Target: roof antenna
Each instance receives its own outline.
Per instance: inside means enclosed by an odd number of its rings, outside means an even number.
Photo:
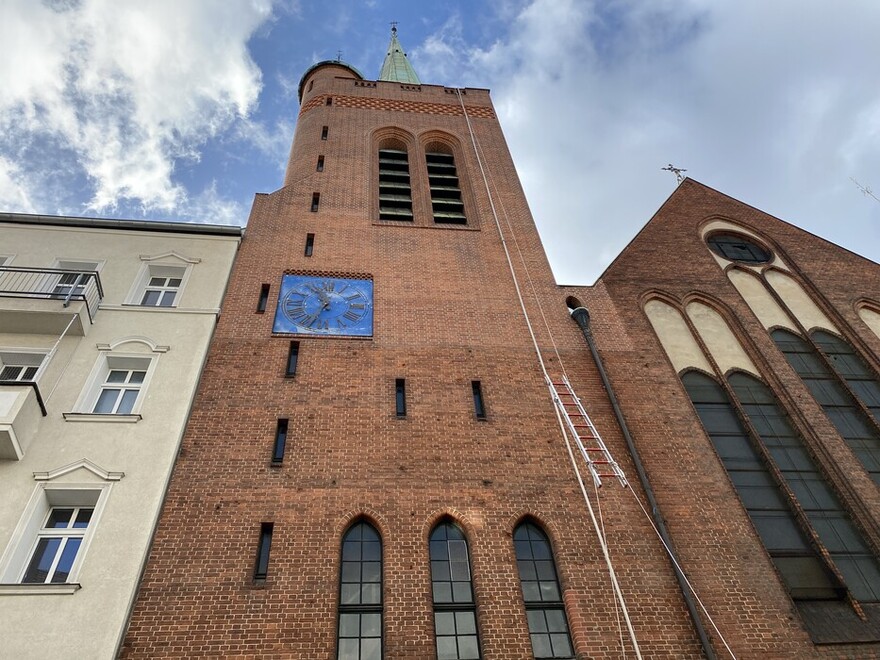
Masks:
[[[661,170],[665,171],[669,171],[675,174],[677,180],[677,184],[681,184],[684,178],[682,173],[687,171],[686,169],[678,168],[669,163],[666,167],[662,167]]]
[[[336,60],[337,62],[341,62],[342,61],[342,57],[343,51],[341,50],[337,50],[337,56]]]
[[[870,187],[864,186],[858,182],[855,178],[851,177],[850,178],[853,182],[865,196],[869,196],[876,200],[876,201],[880,202],[880,198],[875,195]]]

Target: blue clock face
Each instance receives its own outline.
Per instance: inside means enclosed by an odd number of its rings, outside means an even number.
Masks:
[[[284,275],[273,327],[273,332],[318,335],[349,336],[372,336],[373,303],[372,299],[373,285],[371,280],[295,275]]]

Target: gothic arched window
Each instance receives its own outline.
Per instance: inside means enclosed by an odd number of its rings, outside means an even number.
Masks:
[[[534,658],[574,658],[567,620],[550,543],[543,531],[530,521],[519,525],[514,532],[514,542],[521,587],[525,604]]]
[[[823,359],[806,340],[786,330],[776,330],[770,333],[776,344],[830,419],[838,432],[865,468],[875,483],[880,485],[880,435],[872,422],[858,406],[851,392],[839,381]],[[880,411],[880,389],[865,365],[848,344],[824,331],[815,331],[812,336],[826,354],[837,372],[862,399],[865,404],[876,416]]]
[[[382,630],[382,546],[379,534],[368,522],[361,521],[354,524],[343,537],[342,546],[337,652],[337,660],[379,660],[383,657]]]
[[[467,542],[460,528],[450,521],[443,521],[435,527],[430,536],[430,558],[437,656],[438,660],[479,659],[480,655],[475,607]]]
[[[413,208],[408,154],[405,144],[395,140],[386,142],[378,151],[379,175],[379,220],[413,221]]]
[[[740,420],[724,389],[712,378],[696,371],[689,371],[682,375],[682,381],[694,407],[758,534],[793,599],[798,600],[833,599],[841,596],[841,591],[834,578],[810,542],[808,536],[797,520],[791,503],[775,479]]]

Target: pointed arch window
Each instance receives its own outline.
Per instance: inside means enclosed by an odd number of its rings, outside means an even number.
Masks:
[[[481,657],[478,637],[476,615],[467,542],[460,528],[450,521],[443,521],[435,527],[430,536],[430,558],[437,656],[438,660],[477,659]]]
[[[880,566],[862,535],[810,456],[802,439],[791,425],[769,388],[754,377],[741,373],[734,373],[728,379],[745,412],[791,491],[794,495],[853,595],[860,601],[880,601]]]
[[[550,543],[543,531],[530,521],[517,526],[514,532],[514,542],[521,587],[525,604],[534,658],[574,658],[567,620]]]
[[[852,388],[852,392],[840,382],[823,358],[806,340],[786,330],[774,330],[771,335],[777,346],[821,406],[841,436],[868,472],[874,483],[880,485],[880,436],[874,424],[858,405],[851,392],[856,393],[876,418],[880,411],[880,388],[867,367],[846,342],[824,331],[816,331],[811,335],[828,357],[828,361],[840,377]]]
[[[438,147],[434,146],[434,150],[426,153],[426,163],[429,180],[433,217],[435,223],[458,224],[466,224],[467,220],[464,210],[461,188],[453,154],[437,151]]]
[[[809,541],[808,536],[797,520],[792,505],[776,481],[740,420],[724,389],[712,378],[696,371],[690,371],[682,374],[682,382],[701,421],[763,544],[793,599],[798,600],[836,599],[842,595],[842,590]]]
[[[378,150],[379,169],[379,220],[413,221],[413,209],[408,154],[404,145],[395,143],[393,147],[389,146]]]
[[[354,524],[343,537],[342,546],[339,611],[337,642],[337,660],[380,660],[383,656],[382,629],[383,596],[382,591],[382,544],[380,536],[374,527],[363,520]]]
[[[880,421],[880,386],[873,372],[848,342],[828,332],[820,330],[816,330],[811,333],[811,337],[828,359],[832,367],[842,379],[844,379],[855,397],[859,399],[869,411],[876,421]]]

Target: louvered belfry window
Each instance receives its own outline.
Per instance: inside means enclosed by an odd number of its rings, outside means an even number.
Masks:
[[[413,210],[408,155],[405,150],[391,149],[380,149],[378,153],[379,157],[379,220],[413,221]]]
[[[445,153],[429,152],[425,154],[431,195],[432,211],[435,223],[460,224],[466,224],[466,219],[459,180],[453,155]]]

